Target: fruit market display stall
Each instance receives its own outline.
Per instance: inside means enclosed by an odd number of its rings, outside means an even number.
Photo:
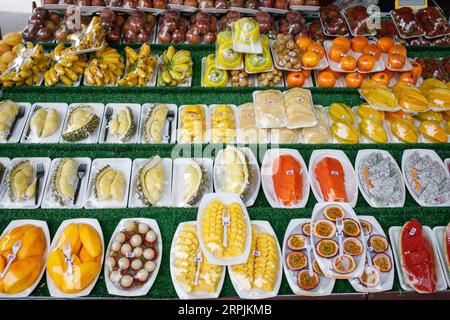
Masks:
[[[450,28],[436,8],[412,11],[405,7],[382,17],[381,29],[370,29],[366,7],[318,7],[316,1],[266,1],[260,2],[218,1],[154,1],[77,1],[84,25],[77,30],[69,21],[75,9],[63,1],[43,1],[43,7],[36,8],[23,32],[5,35],[0,43],[0,80],[3,96],[0,105],[0,253],[0,297],[62,297],[219,298],[228,297],[253,298],[334,298],[349,295],[355,299],[386,297],[448,297],[450,261],[450,189],[448,140],[450,135],[450,78],[448,37]],[[417,30],[400,28],[408,18],[417,21]]]

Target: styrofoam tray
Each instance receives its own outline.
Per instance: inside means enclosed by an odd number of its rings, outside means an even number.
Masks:
[[[286,9],[279,9],[271,7],[264,7],[260,6],[259,9],[261,11],[271,13],[271,14],[284,15],[288,12],[290,11]]]
[[[262,185],[265,196],[270,205],[274,208],[300,208],[305,207],[309,197],[310,189],[310,185],[308,169],[301,154],[296,149],[270,149],[265,152],[261,167]],[[296,204],[289,206],[284,205],[277,200],[274,189],[273,180],[273,167],[275,159],[284,154],[293,156],[300,164],[302,169],[301,175],[302,177],[302,199]]]
[[[248,207],[253,205],[258,195],[260,187],[261,182],[261,178],[259,166],[256,158],[251,149],[247,147],[238,148],[245,153],[250,169],[249,176],[254,178],[253,183],[249,187],[250,189],[248,195],[245,199],[242,199],[246,207]],[[224,186],[219,184],[220,175],[226,175],[227,173],[226,166],[217,164],[222,159],[223,155],[223,148],[217,154],[214,163],[214,168],[213,172],[214,178],[214,190],[217,192],[226,192]]]
[[[314,108],[317,116],[319,110],[320,110],[324,113],[326,130],[328,131],[328,134],[330,138],[330,140],[325,143],[332,143],[333,138],[330,132],[329,133],[329,129],[331,125],[327,110],[327,108],[325,108],[321,105],[314,105]],[[300,143],[303,143],[308,144],[304,139],[302,130],[300,130]],[[319,116],[316,117],[318,118],[318,125],[319,123]]]
[[[242,111],[242,106],[247,104],[238,105],[236,122],[238,123],[236,126],[240,128],[237,130],[237,142],[240,143],[248,143],[250,139],[251,138],[247,136],[246,131],[251,129],[249,128],[244,131],[240,127],[240,115]],[[267,129],[258,129],[255,123],[255,127],[251,130],[254,130],[254,132],[253,137],[257,137],[257,142],[252,141],[252,143],[268,143],[270,140],[269,133]],[[252,113],[247,113],[246,117],[255,117],[254,107]]]
[[[444,163],[446,167],[448,172],[450,173],[450,158],[446,158],[448,159],[445,159]]]
[[[446,279],[448,287],[450,287],[450,265],[447,264],[446,260],[444,244],[444,235],[446,227],[442,226],[437,226],[432,229],[433,235],[434,247],[437,248],[438,253],[444,275]]]
[[[157,221],[153,219],[143,218],[125,218],[120,221],[116,227],[110,239],[105,256],[107,257],[111,250],[111,246],[118,233],[122,231],[124,227],[124,224],[128,221],[136,221],[147,225],[155,232],[157,239],[157,253],[155,261],[156,267],[151,273],[143,285],[133,289],[129,290],[121,289],[114,284],[110,279],[108,272],[108,267],[106,263],[104,265],[104,277],[107,289],[109,294],[120,296],[132,297],[143,296],[147,294],[153,285],[158,273],[160,268],[163,250],[161,233],[158,225]]]
[[[237,116],[237,106],[233,104],[213,104],[208,107],[209,111],[208,111],[210,119],[211,129],[210,127],[211,133],[210,132],[211,141],[209,142],[214,143],[221,144],[222,142],[223,141],[218,141],[216,142],[212,141],[213,137],[211,132],[215,129],[213,126],[213,120],[212,118],[215,110],[218,106],[222,106],[225,105],[230,107],[232,111],[232,112],[235,122],[234,134],[235,134],[234,138],[226,142],[231,144],[236,142],[236,137],[238,129],[238,124],[236,120]],[[227,128],[227,130],[234,130],[231,128]]]
[[[170,272],[173,285],[177,294],[180,299],[215,299],[219,297],[224,282],[226,269],[224,265],[222,268],[221,277],[217,285],[215,292],[195,291],[190,293],[185,291],[181,285],[178,282],[175,275],[175,271],[176,269],[174,265],[175,261],[175,257],[174,250],[175,250],[178,238],[183,226],[188,225],[196,226],[198,222],[194,221],[190,221],[186,222],[183,222],[179,224],[176,230],[172,241],[170,253]]]
[[[137,176],[140,170],[150,159],[134,159],[132,167],[132,174],[130,184],[130,190],[128,202],[128,206],[132,208],[139,208],[146,207],[143,203],[139,198],[137,191]],[[171,203],[171,193],[172,171],[172,159],[168,158],[161,158],[164,173],[162,197],[161,197],[160,201],[153,205],[157,207],[170,207]]]
[[[205,123],[205,130],[203,135],[203,139],[202,143],[208,143],[210,140],[210,129],[211,125],[210,120],[210,115],[208,106],[203,104],[196,104],[202,108],[203,108],[204,112],[205,119],[203,120]],[[183,109],[188,105],[182,105],[178,108],[177,125],[177,143],[183,143],[180,140],[182,134],[184,129],[183,130],[181,120],[181,116]],[[194,143],[192,142],[186,142],[189,143]]]
[[[238,295],[242,299],[264,299],[273,297],[277,296],[281,283],[283,270],[282,267],[282,260],[283,258],[278,240],[276,235],[273,229],[268,221],[254,220],[250,223],[256,227],[259,233],[264,232],[269,234],[274,237],[277,247],[278,258],[277,265],[277,273],[275,283],[272,291],[268,292],[259,289],[251,288],[252,289],[244,288],[242,284],[241,284],[237,275],[229,265],[228,271],[234,288]],[[250,252],[250,256],[254,254],[253,252]]]
[[[368,100],[364,94],[361,89],[358,89],[358,92],[361,96],[367,103],[372,108],[379,111],[393,112],[398,111],[403,109],[398,105],[394,107],[390,108],[386,108],[375,105],[374,105]],[[402,110],[406,112],[408,111]]]
[[[321,269],[326,276],[338,279],[350,279],[361,276],[363,272],[366,260],[366,242],[364,238],[362,227],[356,214],[348,203],[326,202],[324,203],[317,203],[314,207],[311,219],[311,235],[310,237],[314,254]],[[316,248],[317,243],[322,239],[314,236],[313,227],[317,221],[325,219],[323,212],[324,208],[330,206],[340,206],[345,212],[345,219],[349,218],[357,222],[361,231],[359,236],[355,238],[361,242],[363,247],[363,251],[361,255],[353,256],[356,266],[353,271],[345,274],[338,273],[333,270],[332,263],[334,258],[324,258],[318,255]],[[338,242],[338,238],[336,234],[331,238],[337,242]],[[342,240],[349,238],[344,235]],[[339,252],[336,256],[339,256]]]
[[[392,250],[390,245],[389,247],[384,253],[390,258],[391,262],[391,270],[388,272],[380,272],[380,282],[377,286],[370,288],[364,285],[360,282],[358,278],[354,278],[349,280],[350,283],[354,289],[358,292],[367,293],[389,291],[392,289],[394,280],[394,268],[393,255]],[[381,235],[387,239],[386,235],[376,218],[372,216],[361,215],[357,217],[361,220],[365,220],[372,225],[372,231],[369,236],[374,235]],[[373,259],[376,254],[369,253]],[[366,238],[366,244],[368,245],[369,238]],[[365,265],[368,265],[367,261]]]
[[[63,123],[67,113],[68,107],[67,103],[35,103],[31,108],[25,124],[22,136],[20,140],[21,143],[56,143],[59,141],[62,129],[63,129]],[[54,133],[47,137],[43,138],[38,137],[30,130],[30,126],[31,120],[35,112],[36,106],[40,106],[47,111],[53,108],[59,113],[58,125]],[[29,130],[29,135],[27,140],[26,137]]]
[[[38,202],[39,203],[35,204],[35,198],[20,202],[15,202],[11,201],[9,194],[9,187],[4,188],[2,191],[2,199],[0,202],[0,208],[19,209],[19,208],[30,209],[34,209],[38,208],[41,204],[43,198],[45,186],[47,180],[51,162],[50,158],[44,157],[24,157],[20,158],[15,158],[11,160],[8,172],[9,177],[12,168],[20,162],[24,160],[29,160],[34,167],[36,172],[36,166],[38,163],[42,163],[44,167],[44,175],[41,177],[39,187]],[[35,176],[34,174],[33,180]],[[38,192],[38,190],[35,191]]]
[[[203,196],[213,191],[213,160],[210,158],[178,158],[173,161],[172,186],[172,199],[171,204],[175,207],[191,207],[183,202],[183,196],[185,192],[184,172],[187,165],[193,160],[202,165],[207,174],[208,184],[206,188]],[[192,206],[194,207],[198,207],[201,201],[201,200]]]
[[[390,121],[386,120],[385,119],[387,130],[388,128],[388,135],[391,142],[392,143],[407,143],[397,138],[399,137],[395,136],[391,128],[392,125]],[[418,129],[414,124],[412,125],[418,137],[417,143],[422,143],[422,136],[418,131]]]
[[[230,11],[236,11],[242,14],[249,15],[253,16],[257,14],[259,11],[258,9],[253,9],[241,7],[235,7],[231,6],[229,10]]]
[[[51,165],[49,173],[49,178],[46,184],[45,188],[44,197],[42,203],[42,208],[58,208],[60,209],[75,208],[79,209],[84,207],[85,201],[87,197],[87,191],[88,179],[90,172],[91,165],[92,159],[85,157],[80,157],[76,158],[72,158],[79,166],[83,163],[87,165],[85,175],[81,181],[79,193],[77,203],[73,204],[65,205],[61,205],[57,200],[56,202],[52,194],[53,193],[52,182],[57,166],[63,158],[57,158],[53,159]],[[74,187],[75,188],[79,180],[77,175]]]
[[[252,237],[251,224],[249,216],[246,208],[239,196],[231,193],[210,193],[204,195],[200,202],[197,217],[197,233],[199,238],[200,246],[207,260],[211,263],[217,265],[233,265],[245,263],[247,260],[250,252]],[[236,203],[240,205],[244,216],[245,224],[245,236],[244,251],[238,256],[225,258],[227,257],[219,258],[210,252],[202,236],[202,219],[206,208],[209,203],[214,200],[219,200],[226,206]]]
[[[306,91],[307,95],[309,98],[309,110],[313,113],[315,120],[301,124],[301,125],[294,126],[290,126],[289,122],[289,118],[288,121],[287,128],[292,129],[297,129],[309,127],[313,127],[317,125],[318,121],[314,106],[312,95],[310,90],[306,89],[303,89],[303,91]],[[282,94],[285,99],[285,105],[287,106],[286,100],[286,96],[288,92],[297,90],[295,89],[297,88],[292,88],[285,91],[283,91]],[[300,98],[302,102],[304,100],[302,99],[297,96],[296,100],[298,103]]]
[[[169,123],[167,119],[164,126],[164,130],[163,139],[161,143],[176,143],[177,135],[176,136],[177,130],[178,109],[175,104],[165,104],[168,108],[168,110],[174,111],[174,118],[172,121],[172,125],[171,132],[170,141],[168,141],[169,137],[168,132],[169,134]],[[152,108],[160,104],[154,103],[147,103],[142,105],[141,114],[138,131],[139,143],[152,143],[144,141],[144,127],[147,119],[151,114]]]
[[[301,226],[306,223],[310,223],[310,219],[292,219],[288,225],[286,231],[283,241],[283,246],[282,244],[283,251],[282,255],[284,272],[288,283],[293,293],[297,295],[306,296],[323,296],[330,295],[333,290],[335,282],[334,278],[327,277],[323,275],[319,275],[319,285],[312,290],[307,291],[300,288],[297,282],[297,275],[299,271],[295,271],[291,270],[287,267],[286,260],[287,254],[291,252],[287,245],[287,241],[291,235],[298,234],[301,230]],[[311,259],[313,262],[316,258],[312,250],[311,251]],[[309,237],[305,235],[307,238]]]
[[[164,9],[150,8],[138,6],[137,8],[138,10],[143,12],[154,13],[156,15],[160,15],[165,14],[163,13],[167,11],[167,9]]]
[[[321,6],[305,5],[291,5],[290,8],[292,10],[305,12],[304,11],[310,12],[314,12],[319,11],[320,7]]]
[[[403,265],[402,260],[400,256],[399,249],[400,251],[399,243],[402,226],[393,226],[389,228],[389,236],[391,245],[393,252],[397,274],[400,284],[401,288],[406,291],[412,292],[413,290],[406,280],[406,276],[403,269]],[[427,226],[423,226],[423,235],[427,237],[433,247],[434,254],[436,263],[437,275],[437,291],[441,291],[446,289],[447,285],[444,274],[442,270],[441,265],[438,260],[438,254],[436,248],[433,244],[432,232],[431,228]]]
[[[173,10],[177,10],[181,12],[194,13],[198,11],[198,8],[196,7],[188,6],[184,5],[174,4],[169,3],[168,5],[167,3],[168,8]]]
[[[13,132],[10,135],[8,140],[0,140],[0,143],[15,143],[19,142],[20,139],[24,130],[25,124],[29,115],[31,108],[31,104],[29,103],[17,102],[13,102],[13,103],[25,108],[25,112],[23,117],[17,119]]]
[[[419,198],[414,192],[412,188],[408,183],[406,173],[407,175],[406,168],[406,160],[416,151],[418,151],[421,158],[427,154],[431,157],[432,160],[437,162],[443,169],[447,176],[447,179],[450,179],[449,171],[444,165],[443,161],[435,151],[430,149],[407,149],[409,150],[404,150],[402,158],[402,165],[401,165],[403,176],[404,182],[410,194],[419,205],[425,207],[441,207],[448,206],[450,201],[445,202],[440,204],[428,204],[421,200]]]
[[[283,106],[284,114],[280,115],[279,123],[275,125],[268,125],[264,126],[258,125],[262,122],[261,119],[257,119],[265,115],[262,112],[257,110],[257,103],[256,103],[258,94],[268,91],[266,90],[255,90],[257,91],[253,91],[252,96],[253,100],[252,100],[255,107],[255,113],[256,127],[261,128],[271,129],[274,128],[282,128],[286,127],[287,123],[286,106],[285,108],[284,102],[284,98],[283,101]],[[271,89],[274,94],[281,94],[282,96],[282,92],[278,90],[273,90]],[[269,104],[273,105],[273,101],[269,100]]]
[[[67,226],[72,223],[78,224],[88,224],[96,230],[98,234],[101,241],[102,248],[101,261],[100,265],[102,265],[104,261],[104,252],[105,250],[103,234],[101,227],[97,219],[85,218],[74,219],[64,220],[61,224],[56,232],[49,250],[52,251],[57,245],[60,237],[62,233]],[[94,287],[99,277],[101,272],[101,268],[93,281],[84,289],[79,292],[75,293],[64,293],[55,285],[53,280],[50,276],[47,269],[46,274],[47,285],[49,292],[52,297],[63,298],[75,298],[79,297],[88,296]]]
[[[395,160],[389,152],[384,150],[374,149],[365,149],[363,150],[359,150],[356,157],[355,162],[355,170],[358,182],[359,189],[361,193],[366,201],[370,206],[375,208],[386,207],[400,207],[400,208],[404,206],[406,196],[406,192],[404,182],[402,178],[402,174],[400,168]],[[402,198],[400,202],[386,206],[378,205],[373,198],[365,192],[362,183],[360,178],[359,180],[360,172],[359,168],[361,160],[365,157],[371,154],[376,154],[374,153],[379,153],[384,158],[389,158],[395,166],[396,170],[399,174],[401,178],[400,185],[401,183],[400,189],[401,187]]]
[[[323,43],[325,50],[327,59],[331,70],[342,73],[348,73],[355,72],[359,69],[356,67],[352,70],[343,70],[340,63],[334,61],[329,57],[329,53],[333,45],[331,40],[327,40]],[[353,56],[356,60],[356,58],[352,50],[350,48],[350,51],[344,56]]]
[[[136,143],[138,136],[138,127],[140,122],[141,112],[141,105],[132,103],[128,104],[120,103],[108,103],[105,107],[105,113],[108,108],[111,108],[113,111],[111,118],[111,122],[114,117],[121,111],[126,107],[130,108],[132,112],[136,127],[136,133],[130,137],[128,141],[124,142],[120,141],[120,137],[114,136],[111,133],[109,129],[105,140],[105,133],[106,129],[110,124],[106,120],[102,122],[99,139],[99,143]]]
[[[41,258],[40,271],[38,276],[34,282],[27,288],[19,293],[13,294],[0,293],[0,298],[21,298],[29,296],[32,293],[39,283],[44,273],[46,267],[46,263],[49,252],[50,242],[50,236],[48,226],[46,222],[41,220],[34,220],[25,219],[21,220],[12,220],[6,227],[1,234],[0,239],[8,232],[13,229],[20,226],[28,224],[36,226],[41,228],[44,234],[45,240],[45,247],[44,252]]]
[[[3,189],[6,188],[7,183],[3,183],[4,179],[8,176],[8,172],[10,167],[11,160],[8,158],[4,157],[0,157],[0,164],[3,165],[4,169],[4,171],[2,175],[0,175],[0,200],[3,193]]]
[[[388,65],[389,55],[386,53],[382,53],[381,58],[383,60],[384,64],[389,71],[398,72],[402,72],[411,71],[412,69],[411,60],[414,60],[410,58],[406,58],[405,61],[405,65],[401,68],[397,69],[389,67]]]
[[[99,103],[74,103],[70,104],[64,122],[63,129],[61,133],[60,143],[97,143],[99,139],[99,133],[103,123],[104,114],[105,108],[103,104]],[[71,111],[78,106],[90,106],[95,113],[99,118],[99,125],[89,137],[83,140],[74,142],[70,142],[63,140],[62,136],[67,128],[68,124],[68,119]]]
[[[191,76],[189,77],[188,77],[186,82],[182,83],[178,83],[175,87],[191,87],[192,83],[192,76]],[[157,64],[157,68],[156,72],[160,72],[160,66],[163,62],[162,58],[160,57],[159,56]],[[156,85],[156,86],[161,87],[157,82]],[[192,58],[191,59],[192,61]]]
[[[228,12],[229,11],[228,7],[227,9],[209,8],[199,8],[199,12],[200,11],[210,14],[223,14]]]
[[[85,204],[85,209],[106,208],[126,208],[127,206],[130,182],[131,169],[132,161],[127,158],[98,158],[92,161],[91,171],[89,178],[89,182],[87,190],[87,196]],[[94,193],[94,184],[96,176],[100,170],[108,164],[114,169],[120,171],[124,175],[126,184],[124,192],[124,197],[123,201],[118,201],[111,198],[111,199],[103,201],[97,200]]]
[[[353,167],[350,161],[346,155],[342,150],[337,150],[323,149],[321,150],[314,150],[311,155],[308,168],[309,172],[309,178],[312,190],[315,197],[318,202],[324,202],[324,198],[323,198],[319,183],[315,176],[315,168],[318,162],[324,158],[329,157],[337,159],[341,163],[344,173],[344,182],[347,196],[349,203],[351,207],[355,207],[357,201],[358,195],[358,189],[357,178]]]

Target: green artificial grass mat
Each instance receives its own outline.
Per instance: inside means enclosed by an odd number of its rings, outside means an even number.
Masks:
[[[67,88],[27,87],[4,89],[4,97],[20,102],[60,102],[73,103],[77,102],[124,103],[174,103],[178,105],[199,103],[206,104],[223,103],[240,104],[252,101],[252,92],[258,88],[200,88],[200,64],[201,58],[214,50],[213,46],[176,45],[176,47],[191,50],[194,62],[193,88],[176,88],[135,88],[115,87],[101,88],[80,86]],[[197,210],[184,208],[150,208],[128,209],[108,209],[88,210],[80,209],[62,210],[52,209],[18,210],[0,209],[0,231],[13,219],[39,219],[47,221],[52,237],[63,220],[72,218],[85,217],[98,219],[102,227],[106,245],[119,220],[123,218],[136,217],[147,217],[156,219],[161,230],[163,245],[163,259],[156,281],[146,298],[177,298],[169,272],[169,254],[172,238],[179,223],[196,219]],[[160,145],[140,144],[0,144],[0,156],[12,158],[17,157],[48,157],[52,158],[65,157],[116,158],[146,158],[157,154],[163,157],[171,157],[173,144]],[[358,214],[375,216],[387,234],[390,226],[399,226],[413,218],[417,218],[425,225],[432,227],[439,225],[446,225],[450,220],[450,207],[430,208],[419,207],[407,191],[404,208],[371,208],[360,194],[355,210]],[[398,144],[368,144],[346,145],[337,144],[317,145],[295,144],[278,147],[298,149],[307,164],[313,150],[326,148],[343,150],[353,164],[358,151],[362,149],[387,149],[400,165],[404,149],[423,148],[435,150],[442,159],[450,158],[449,144]],[[311,191],[306,207],[302,209],[271,209],[261,189],[254,205],[248,209],[251,219],[269,221],[274,229],[281,244],[287,226],[290,220],[296,218],[309,218],[316,202]],[[325,89],[311,87],[314,103],[326,106],[335,102],[341,102],[352,106],[363,103],[356,89],[342,88]],[[450,55],[450,47],[409,47],[410,56],[434,56],[441,57]],[[108,297],[102,271],[101,275],[90,297]],[[334,289],[334,293],[355,293],[348,281],[338,280]],[[221,297],[236,296],[228,274],[221,293]],[[33,292],[32,296],[48,296],[45,275],[38,288]],[[279,294],[284,295],[292,293],[283,274],[283,279]],[[266,146],[251,145],[258,153],[260,163]],[[202,149],[210,152],[214,157],[216,145],[201,145]],[[168,46],[165,45],[152,45],[153,52],[160,53]],[[187,146],[178,156],[188,157],[193,146]],[[393,291],[401,291],[396,272]],[[119,44],[121,51],[124,46]]]

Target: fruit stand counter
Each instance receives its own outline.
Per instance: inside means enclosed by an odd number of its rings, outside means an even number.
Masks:
[[[107,103],[112,102],[135,103],[159,102],[176,104],[197,103],[207,104],[220,103],[229,103],[238,104],[252,101],[252,93],[256,88],[233,88],[211,89],[199,87],[200,76],[198,67],[200,59],[210,51],[210,46],[201,46],[192,50],[194,61],[193,88],[113,88],[73,87],[69,88],[23,87],[4,90],[4,97],[15,101],[40,102],[94,102]],[[4,228],[12,219],[39,219],[47,221],[52,237],[63,220],[70,218],[90,217],[98,219],[103,230],[105,242],[109,240],[118,222],[123,218],[137,217],[154,218],[159,222],[163,245],[163,255],[160,270],[153,287],[145,298],[177,298],[170,275],[169,264],[170,245],[178,223],[197,219],[197,208],[178,208],[156,207],[142,209],[68,209],[64,210],[52,209],[16,210],[0,209],[0,228]],[[158,145],[140,144],[0,144],[0,154],[4,157],[75,157],[80,156],[94,158],[124,157],[133,159],[138,158],[148,158],[154,154],[169,158],[174,144]],[[416,217],[423,224],[431,227],[448,224],[450,217],[449,207],[431,208],[419,207],[408,192],[404,208],[371,208],[360,195],[355,210],[357,214],[372,215],[379,221],[385,232],[392,226],[399,226]],[[412,148],[425,148],[435,150],[442,159],[450,158],[449,144],[369,144],[347,145],[334,144],[324,145],[291,144],[279,146],[298,150],[307,164],[313,150],[325,148],[343,150],[353,164],[358,150],[370,148],[388,150],[399,164],[403,151]],[[277,209],[271,208],[261,190],[254,205],[248,209],[250,218],[269,221],[281,242],[289,222],[293,218],[310,218],[316,201],[311,193],[306,206],[301,209]],[[329,89],[311,88],[314,103],[326,106],[335,102],[341,102],[353,106],[363,102],[355,89]],[[357,295],[347,280],[337,280],[333,293],[353,293],[352,298],[362,298],[361,294]],[[110,297],[106,289],[103,272],[102,273],[89,297]],[[220,297],[235,297],[236,293],[227,274]],[[422,48],[410,53],[420,55],[447,55],[442,49]],[[44,276],[40,284],[31,296],[49,296]],[[293,297],[284,274],[279,295]],[[393,292],[402,292],[397,276],[394,282]],[[155,46],[158,51],[163,46]]]

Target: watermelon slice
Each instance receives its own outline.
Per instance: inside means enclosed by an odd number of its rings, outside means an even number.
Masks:
[[[418,220],[414,219],[405,224],[402,228],[400,236],[400,253],[402,268],[407,282],[417,293],[432,293],[437,291],[437,268],[436,261],[432,245],[429,238],[423,233],[423,227]]]
[[[446,266],[449,272],[450,272],[450,223],[449,223],[446,228],[444,234],[444,248],[445,256]]]

